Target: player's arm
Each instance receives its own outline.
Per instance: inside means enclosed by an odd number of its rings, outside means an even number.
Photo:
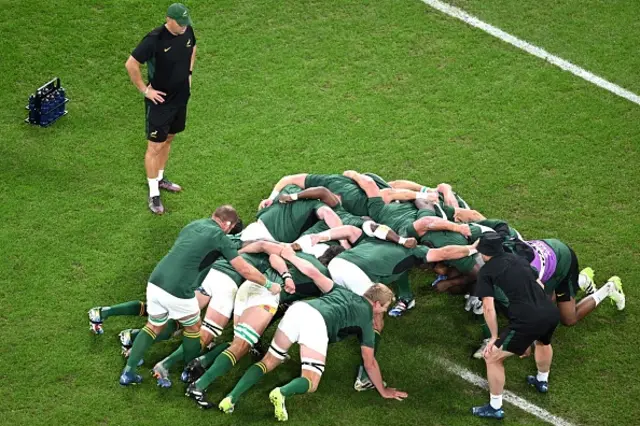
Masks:
[[[419,192],[411,190],[394,188],[386,188],[381,190],[380,189],[380,194],[386,199],[390,202],[393,201],[410,201],[421,200],[425,201],[427,206],[431,203],[438,201],[439,197],[437,192]]]
[[[336,228],[342,225],[342,221],[338,215],[330,207],[326,206],[322,206],[316,210],[316,214],[319,220],[324,220],[327,225],[331,228]]]
[[[262,240],[258,240],[245,245],[238,251],[240,254],[249,253],[255,254],[255,253],[278,254],[281,252],[283,246],[279,243],[268,241]]]
[[[282,253],[282,257],[288,261],[302,273],[314,281],[314,283],[324,294],[332,290],[334,285],[333,281],[324,275],[311,263],[304,259],[297,257],[294,251],[290,247],[286,247]]]
[[[269,261],[272,268],[280,275],[283,280],[284,284],[284,288],[286,292],[291,294],[295,293],[295,284],[286,263],[283,258],[275,254],[271,254],[269,257]]]
[[[257,283],[264,286],[274,294],[278,294],[280,291],[280,287],[278,283],[273,283],[269,280],[253,266],[240,256],[238,251],[234,246],[232,241],[226,236],[220,240],[217,248],[225,259],[232,265],[235,270],[247,280]],[[259,241],[260,244],[270,242]],[[270,248],[263,248],[264,250],[268,250]],[[271,244],[278,245],[275,243],[269,243]]]
[[[193,71],[196,57],[197,45],[194,45],[193,48],[191,57],[190,62],[190,66],[189,71],[190,69],[189,80],[189,84],[191,88],[191,82],[192,76],[191,74]]]
[[[249,281],[262,285],[272,293],[275,294],[279,294],[281,290],[280,285],[269,280],[253,266],[240,256],[236,257],[229,262],[237,272],[244,278]]]
[[[392,388],[385,387],[383,381],[379,365],[374,355],[374,349],[370,347],[362,345],[361,347],[361,351],[364,367],[368,375],[370,380],[374,385],[382,397],[388,399],[394,399],[401,400],[408,396],[407,394]]]
[[[343,175],[355,181],[360,187],[364,191],[368,198],[380,197],[380,190],[374,180],[368,176],[364,175],[352,170],[348,170],[343,173]]]
[[[363,231],[361,229],[351,225],[344,225],[334,228],[315,234],[311,235],[311,241],[313,245],[323,242],[329,241],[346,240],[353,245],[361,236]]]
[[[407,248],[413,248],[417,246],[417,240],[414,238],[405,238],[400,236],[394,231],[386,225],[381,225],[373,221],[369,220],[362,225],[363,232],[368,236],[377,238],[381,240],[390,242],[401,245]]]
[[[444,196],[444,204],[456,208],[458,205],[458,203],[453,192],[451,185],[444,183],[442,183],[437,186],[437,191]]]
[[[142,78],[141,67],[142,64],[136,60],[133,56],[129,56],[125,64],[127,71],[132,82],[141,93],[144,93],[147,88],[147,86]]]
[[[476,254],[477,252],[476,248],[480,240],[477,240],[473,245],[451,245],[435,249],[431,249],[427,252],[426,259],[428,263],[459,259]]]
[[[408,180],[396,180],[387,183],[393,188],[400,189],[405,189],[417,192],[422,192],[433,191],[433,189],[427,187],[412,181]]]
[[[305,181],[308,174],[304,173],[303,174],[289,175],[283,177],[277,182],[268,198],[261,201],[259,208],[260,209],[270,206],[273,203],[280,192],[286,186],[291,184],[300,187],[301,189],[305,189]]]
[[[484,318],[491,335],[490,341],[487,347],[487,351],[491,351],[490,346],[492,346],[498,338],[498,324],[496,312],[495,308],[494,297],[487,296],[482,298],[483,312]]]
[[[460,233],[466,237],[470,236],[471,232],[469,226],[465,224],[459,224],[437,217],[422,217],[414,222],[413,225],[418,235],[422,236],[430,231],[447,231]]]
[[[476,210],[470,209],[466,209],[455,207],[454,220],[457,222],[466,222],[464,223],[473,222],[478,222],[486,219],[486,217]]]
[[[283,203],[287,203],[301,199],[312,199],[319,200],[330,207],[335,208],[340,202],[338,197],[328,189],[323,187],[312,187],[304,190],[298,193],[288,194],[283,194],[278,197],[279,202]]]
[[[156,38],[147,36],[142,41],[134,50],[127,60],[125,66],[132,82],[140,92],[144,94],[145,97],[151,100],[154,104],[163,103],[166,93],[154,89],[150,84],[146,85],[142,77],[141,68],[140,70],[141,65],[151,59],[154,55],[156,43]]]

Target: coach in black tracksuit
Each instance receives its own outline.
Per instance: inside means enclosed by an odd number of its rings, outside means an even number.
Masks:
[[[542,284],[538,282],[537,274],[531,267],[527,260],[520,256],[504,252],[502,245],[502,238],[497,234],[492,233],[482,237],[477,248],[486,264],[480,269],[474,294],[482,299],[485,319],[492,335],[484,354],[491,399],[488,405],[473,408],[473,414],[484,417],[502,418],[504,414],[502,407],[502,396],[505,380],[503,360],[512,355],[527,355],[531,346],[535,341],[535,358],[538,369],[538,376],[528,376],[527,381],[541,392],[548,391],[548,376],[552,358],[551,338],[560,320],[558,308],[546,296]],[[494,302],[495,297],[507,306],[508,325],[498,333],[498,326]]]
[[[196,41],[187,7],[179,3],[174,3],[168,9],[165,24],[149,32],[131,54],[125,65],[133,84],[145,95],[146,117],[146,127],[148,143],[145,159],[145,165],[149,188],[148,208],[155,214],[164,214],[164,208],[160,199],[159,188],[174,192],[179,192],[182,187],[169,181],[163,174],[170,150],[170,146],[175,134],[184,130],[186,121],[187,104],[190,96],[191,76],[196,54]],[[143,81],[140,69],[142,63],[147,63],[148,73],[148,85]]]

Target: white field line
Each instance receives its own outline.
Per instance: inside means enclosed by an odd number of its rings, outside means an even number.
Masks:
[[[450,16],[458,19],[472,26],[480,29],[512,45],[563,69],[618,96],[626,99],[636,104],[640,105],[640,96],[602,78],[572,63],[550,53],[543,49],[531,44],[512,35],[475,17],[460,9],[438,0],[420,0],[426,4]]]
[[[575,426],[575,424],[569,422],[531,403],[509,391],[504,391],[503,396],[503,400],[542,420],[555,426]],[[437,358],[436,362],[450,372],[460,377],[470,383],[477,386],[488,390],[488,384],[485,379],[462,367],[452,362],[442,358]]]

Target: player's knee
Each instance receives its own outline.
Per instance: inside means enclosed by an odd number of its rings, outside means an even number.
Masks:
[[[156,325],[150,322],[147,322],[146,327],[150,330],[157,335],[161,332],[164,326],[165,325]]]
[[[244,342],[249,348],[255,346],[260,338],[260,335],[253,327],[246,323],[242,322],[234,327],[234,342],[238,341],[238,345],[240,345],[240,342]]]
[[[274,369],[283,362],[282,361],[282,360],[274,356],[272,353],[268,352],[263,358],[261,361],[265,366],[268,372]]]
[[[574,326],[578,321],[577,317],[574,313],[574,315],[561,315],[560,322],[565,326]]]
[[[244,340],[235,336],[229,348],[229,349],[238,359],[248,353],[251,347],[249,343]]]
[[[317,389],[319,384],[319,380],[311,380],[310,382],[310,386],[308,392],[309,393],[315,393]]]

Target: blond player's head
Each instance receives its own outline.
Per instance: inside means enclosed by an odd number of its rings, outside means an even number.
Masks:
[[[383,284],[378,283],[371,286],[371,287],[362,295],[372,303],[374,311],[374,313],[379,313],[386,312],[391,304],[395,299],[394,293],[390,288]]]

